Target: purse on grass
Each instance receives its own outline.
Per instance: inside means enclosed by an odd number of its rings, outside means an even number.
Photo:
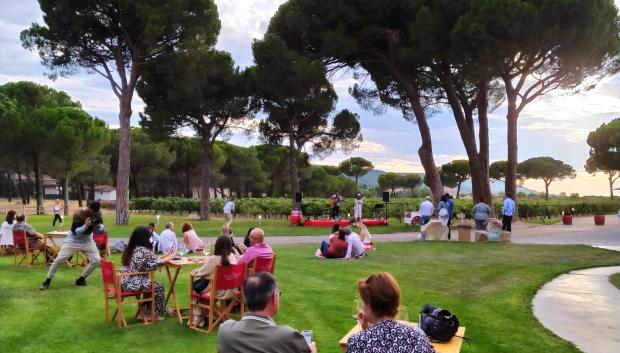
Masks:
[[[201,277],[193,282],[192,286],[194,291],[197,293],[202,293],[209,283],[209,280],[205,278]]]

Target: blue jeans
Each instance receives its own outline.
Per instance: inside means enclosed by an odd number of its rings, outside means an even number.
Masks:
[[[475,229],[478,230],[483,230],[485,229],[484,224],[487,221],[483,220],[474,220],[475,222]]]
[[[322,241],[320,248],[320,250],[323,256],[327,258],[329,257],[327,251],[329,247],[329,243],[326,241]]]

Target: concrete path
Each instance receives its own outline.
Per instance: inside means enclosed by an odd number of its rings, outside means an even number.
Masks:
[[[588,353],[620,353],[620,290],[613,286],[608,279],[609,275],[620,272],[620,266],[574,271],[560,276],[545,285],[536,295],[533,300],[534,314],[544,326],[561,337],[573,343],[582,351]]]

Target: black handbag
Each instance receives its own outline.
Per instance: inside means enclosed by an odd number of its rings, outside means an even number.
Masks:
[[[194,291],[197,293],[202,293],[204,290],[209,284],[209,279],[207,279],[203,277],[201,277],[193,282],[192,286]]]
[[[458,318],[449,311],[438,308],[427,303],[422,309],[422,310],[419,314],[419,322],[420,328],[424,331],[431,341],[443,343],[450,341],[457,331],[460,325]]]

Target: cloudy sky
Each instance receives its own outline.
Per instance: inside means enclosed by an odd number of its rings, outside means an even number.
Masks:
[[[620,74],[604,79],[594,90],[577,94],[556,93],[540,98],[525,109],[519,120],[519,160],[540,156],[550,156],[572,165],[579,172],[576,179],[553,183],[550,188],[551,193],[570,193],[577,192],[583,195],[608,195],[608,183],[603,175],[592,176],[584,171],[583,166],[588,155],[586,140],[587,134],[603,123],[620,116]],[[34,22],[42,23],[42,14],[36,0],[2,0],[3,7],[0,18],[0,83],[21,80],[31,80],[65,91],[75,99],[80,101],[85,109],[91,114],[105,120],[112,126],[117,126],[118,103],[106,80],[97,75],[81,72],[73,76],[52,81],[45,76],[46,68],[41,65],[38,54],[22,49],[18,34]],[[398,111],[389,110],[378,117],[361,109],[346,91],[354,81],[346,76],[336,75],[332,80],[339,95],[338,109],[347,108],[360,114],[364,140],[359,149],[348,156],[338,153],[316,163],[335,164],[350,156],[360,156],[371,160],[377,169],[398,172],[418,172],[422,170],[417,152],[420,142],[417,126],[403,119]],[[217,48],[231,52],[239,67],[245,67],[252,64],[251,43],[254,38],[261,38],[271,17],[283,0],[216,0],[222,25]],[[433,136],[433,147],[437,165],[456,159],[465,159],[465,153],[451,114],[441,112],[432,116],[429,122]],[[490,156],[492,161],[506,159],[506,138],[505,107],[501,107],[491,114],[490,129]],[[257,138],[239,134],[232,137],[230,142],[242,145],[250,145],[258,142]],[[137,112],[142,111],[143,105],[138,96],[134,101],[132,124],[137,124]],[[544,190],[543,182],[527,181],[525,186],[538,190]],[[616,5],[620,5],[620,0],[616,0]]]

